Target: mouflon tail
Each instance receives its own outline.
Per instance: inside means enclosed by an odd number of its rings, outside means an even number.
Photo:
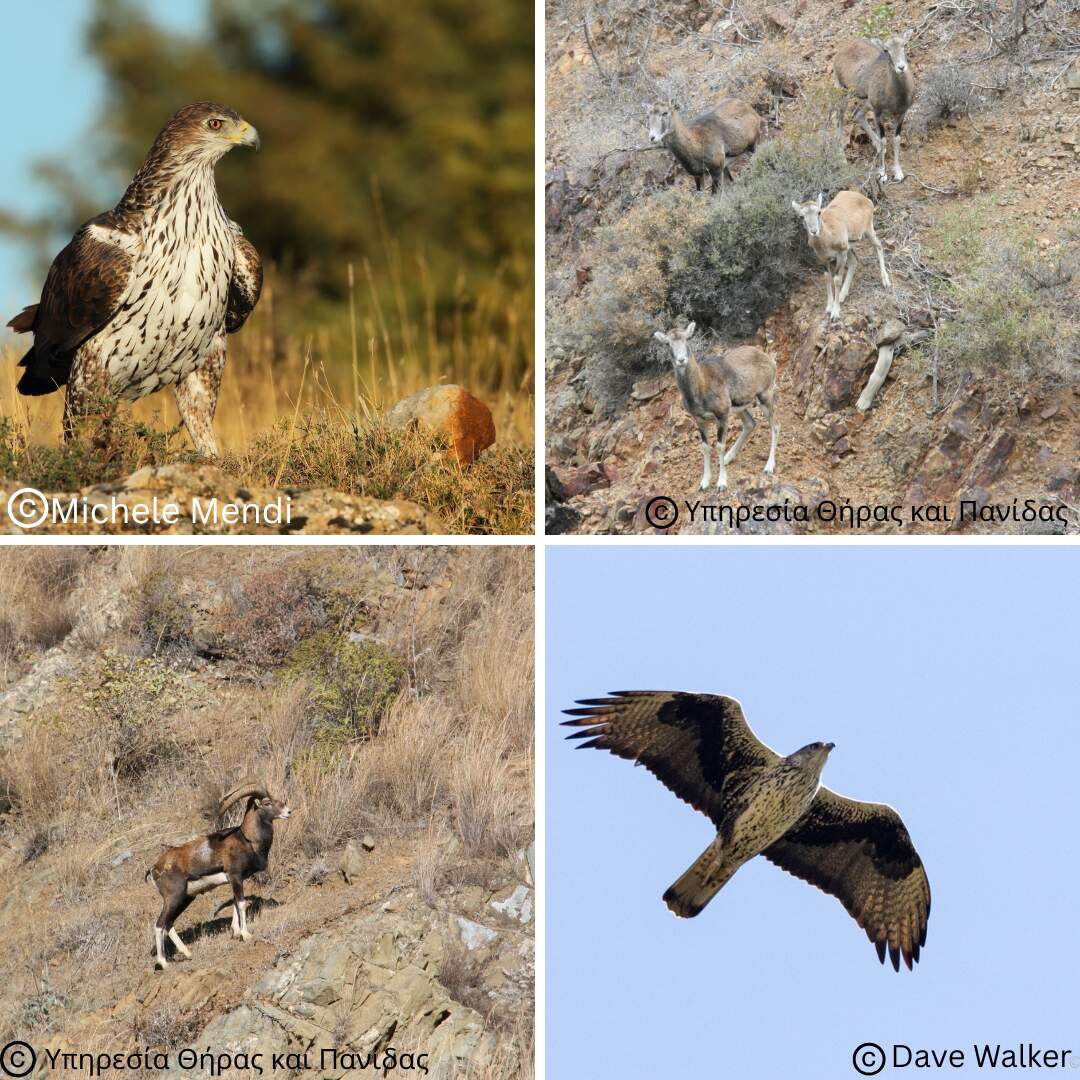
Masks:
[[[738,865],[728,865],[724,863],[722,843],[718,837],[704,851],[685,873],[678,878],[663,895],[663,900],[675,915],[687,918],[696,916],[736,872]]]

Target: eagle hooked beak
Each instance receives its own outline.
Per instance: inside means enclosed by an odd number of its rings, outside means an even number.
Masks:
[[[257,151],[260,146],[260,138],[257,129],[246,121],[242,121],[235,130],[230,140],[240,145],[251,147]]]

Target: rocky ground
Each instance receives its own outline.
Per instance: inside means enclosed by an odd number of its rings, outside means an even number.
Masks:
[[[241,483],[212,465],[178,464],[143,468],[116,482],[87,486],[76,492],[44,492],[47,502],[61,508],[34,526],[47,504],[37,496],[20,498],[18,507],[10,500],[19,489],[13,483],[0,488],[0,532],[17,535],[61,533],[71,535],[130,534],[159,535],[287,535],[306,533],[321,535],[438,534],[447,531],[437,517],[413,502],[404,499],[385,500],[317,488],[261,488]]]
[[[0,1030],[44,1051],[127,1052],[136,1048],[166,1051],[177,1074],[179,1050],[290,1055],[290,1068],[264,1075],[344,1076],[356,1070],[356,1055],[402,1058],[396,1076],[414,1072],[421,1054],[429,1076],[512,1077],[530,1075],[534,961],[530,767],[501,741],[495,716],[516,715],[525,624],[518,615],[523,567],[503,572],[490,560],[444,553],[350,555],[346,566],[326,548],[316,553],[113,549],[103,554],[76,553],[79,595],[100,598],[92,612],[82,603],[48,623],[14,622],[2,632],[7,683],[0,705]],[[233,941],[221,890],[200,897],[176,925],[194,958],[154,971],[151,927],[160,899],[142,877],[162,846],[206,830],[204,784],[221,769],[260,774],[284,791],[294,817],[277,825],[268,873],[248,882],[251,942]],[[423,656],[407,662],[410,702],[398,702],[377,738],[365,742],[325,742],[337,728],[311,719],[353,669],[350,662],[325,686],[314,668],[294,685],[293,665],[330,631],[315,627],[351,626],[341,644],[387,663],[410,639]],[[467,686],[497,764],[483,764],[483,793],[468,775],[469,756],[453,759],[454,703]],[[154,591],[154,610],[184,629],[180,650],[146,647],[137,598]],[[47,608],[48,590],[12,587],[29,566],[23,553],[3,565],[6,595]],[[498,635],[510,675],[497,689],[481,671],[487,631]],[[251,582],[261,594],[279,589],[268,610],[234,606]],[[478,802],[510,776],[488,813]],[[42,571],[49,580],[68,576],[68,563]],[[481,835],[490,826],[505,837],[492,847]],[[150,639],[172,636],[154,616]],[[271,661],[296,634],[287,660]],[[423,795],[426,775],[441,794]],[[358,689],[383,669],[369,666]]]
[[[751,85],[746,72],[764,66],[784,74],[777,95],[754,99],[773,132],[807,118],[800,100],[841,38],[865,36],[868,25],[885,16],[891,28],[919,27],[908,53],[916,73],[958,58],[967,63],[987,42],[974,23],[944,28],[933,5],[911,3],[876,6],[861,0],[837,6],[802,0],[794,4],[738,6],[753,32],[694,4],[669,5],[655,21],[641,67],[617,79],[621,27],[645,10],[622,4],[624,23],[605,36],[598,22],[590,45],[566,5],[549,7],[548,68],[548,292],[547,457],[561,499],[549,500],[549,528],[561,531],[653,533],[645,508],[654,496],[670,495],[684,510],[673,532],[850,532],[817,508],[847,505],[889,510],[860,528],[876,532],[1059,532],[1080,529],[1080,386],[1076,380],[1026,386],[961,370],[942,375],[936,407],[926,354],[899,347],[887,381],[868,412],[855,405],[878,358],[878,342],[893,320],[901,319],[909,342],[933,328],[917,292],[927,253],[959,214],[983,240],[1017,225],[1030,230],[1047,257],[1074,258],[1080,195],[1080,73],[1057,56],[1036,57],[1013,69],[1000,58],[978,70],[987,88],[981,109],[909,137],[903,153],[907,180],[872,192],[879,205],[875,216],[894,280],[893,294],[882,291],[868,248],[841,323],[824,324],[824,280],[815,272],[772,313],[753,340],[777,357],[781,427],[775,477],[762,476],[768,430],[760,424],[729,472],[729,492],[708,496],[716,507],[803,505],[810,514],[807,522],[690,521],[684,502],[696,502],[701,463],[698,434],[667,371],[637,381],[628,400],[610,416],[594,400],[585,374],[589,354],[576,344],[572,311],[591,281],[594,232],[662,185],[691,183],[663,154],[635,152],[645,141],[638,97],[665,90],[695,106]],[[857,142],[847,152],[869,166],[870,148]],[[939,518],[912,520],[919,508],[943,507]],[[1028,499],[1040,509],[1034,520],[1021,513]],[[959,521],[960,502],[970,504],[967,519]]]
[[[188,448],[179,426],[167,432],[138,420],[126,407],[67,442],[50,433],[47,442],[34,444],[25,425],[0,414],[0,534],[135,535],[391,535],[532,532],[533,513],[533,448],[498,439],[490,407],[459,385],[439,384],[405,397],[381,415],[371,415],[362,423],[341,410],[298,412],[252,439],[244,450],[227,450],[217,459],[201,459]]]

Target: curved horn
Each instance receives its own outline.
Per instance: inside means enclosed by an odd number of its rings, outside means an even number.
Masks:
[[[264,785],[251,781],[247,781],[236,787],[226,794],[219,803],[218,812],[219,816],[223,815],[229,807],[241,799],[254,795],[261,798],[269,797]]]

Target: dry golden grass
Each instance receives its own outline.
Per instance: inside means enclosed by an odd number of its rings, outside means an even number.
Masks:
[[[70,1032],[90,1022],[93,1042],[120,1050],[136,1037],[160,1046],[198,1030],[163,1017],[160,1030],[146,1028],[147,1017],[85,1021],[87,1014],[132,993],[148,968],[149,923],[156,914],[156,895],[141,877],[164,843],[177,843],[215,826],[213,807],[240,776],[256,776],[289,801],[294,817],[276,828],[268,873],[250,889],[268,900],[253,919],[253,931],[272,953],[327,925],[350,904],[336,871],[343,844],[369,831],[377,840],[370,872],[388,887],[416,885],[421,903],[446,904],[451,884],[513,879],[512,854],[532,838],[533,640],[532,557],[524,548],[140,548],[0,549],[3,606],[13,612],[59,604],[49,577],[67,574],[66,648],[81,666],[78,678],[51,683],[17,742],[0,757],[0,983],[0,1034]],[[315,737],[305,681],[278,679],[282,639],[316,632],[321,618],[325,627],[371,632],[405,663],[408,679],[372,739],[356,739],[328,754]],[[261,670],[225,657],[222,679],[180,639],[156,656],[152,628],[164,613],[133,601],[148,596],[195,606],[225,625],[224,650],[268,657]],[[184,916],[180,931],[197,929],[196,960],[235,974],[237,996],[250,977],[251,950],[239,953],[211,916],[224,896],[213,893]],[[313,619],[281,629],[285,610],[244,622],[237,616],[274,577],[306,586],[317,598]],[[491,1078],[529,1075],[531,1018],[519,1030],[497,1029],[504,1044]],[[51,643],[20,623],[22,647],[14,677],[43,655]],[[260,623],[273,644],[259,653],[250,642]]]
[[[231,338],[215,425],[224,469],[248,485],[320,487],[383,498],[406,497],[434,511],[450,532],[532,533],[533,521],[534,350],[531,285],[508,286],[498,278],[474,294],[462,292],[453,311],[436,316],[423,262],[413,268],[426,300],[421,310],[408,302],[401,265],[389,272],[393,288],[375,289],[372,269],[365,265],[353,277],[348,314],[329,318],[308,333],[283,330],[276,312],[274,285],[270,284],[247,326]],[[59,456],[63,393],[28,399],[17,394],[18,361],[31,339],[10,337],[0,345],[0,420],[5,422],[0,453],[0,468],[7,478],[49,489],[111,480],[141,466],[190,459],[192,451],[169,389],[119,409],[107,448],[78,447]],[[437,382],[462,384],[492,408],[498,441],[472,466],[462,469],[426,434],[390,431],[380,420],[386,408],[402,398]],[[379,296],[388,291],[394,302],[388,311]]]
[[[21,672],[26,657],[33,657],[63,639],[72,629],[78,604],[77,589],[89,559],[87,550],[73,547],[53,548],[25,547],[6,549],[4,553],[4,572],[0,577],[0,689]]]
[[[428,298],[420,312],[409,302],[400,265],[390,272],[394,275],[391,311],[379,299],[370,265],[355,268],[349,316],[329,320],[309,333],[293,333],[282,327],[276,313],[275,290],[289,287],[270,276],[259,305],[243,329],[228,339],[229,351],[215,426],[221,448],[241,453],[258,434],[295,415],[350,414],[368,420],[402,398],[437,382],[462,384],[490,405],[500,440],[530,447],[533,443],[534,354],[532,285],[508,286],[499,278],[468,296],[462,284],[458,304],[449,315],[437,316],[423,261],[409,269],[418,277]],[[30,336],[10,336],[0,346],[0,415],[11,416],[35,443],[59,438],[63,404],[60,393],[36,399],[19,396],[15,389],[20,372],[16,363],[31,341]],[[131,411],[136,419],[163,430],[180,424],[170,390],[136,402]]]

